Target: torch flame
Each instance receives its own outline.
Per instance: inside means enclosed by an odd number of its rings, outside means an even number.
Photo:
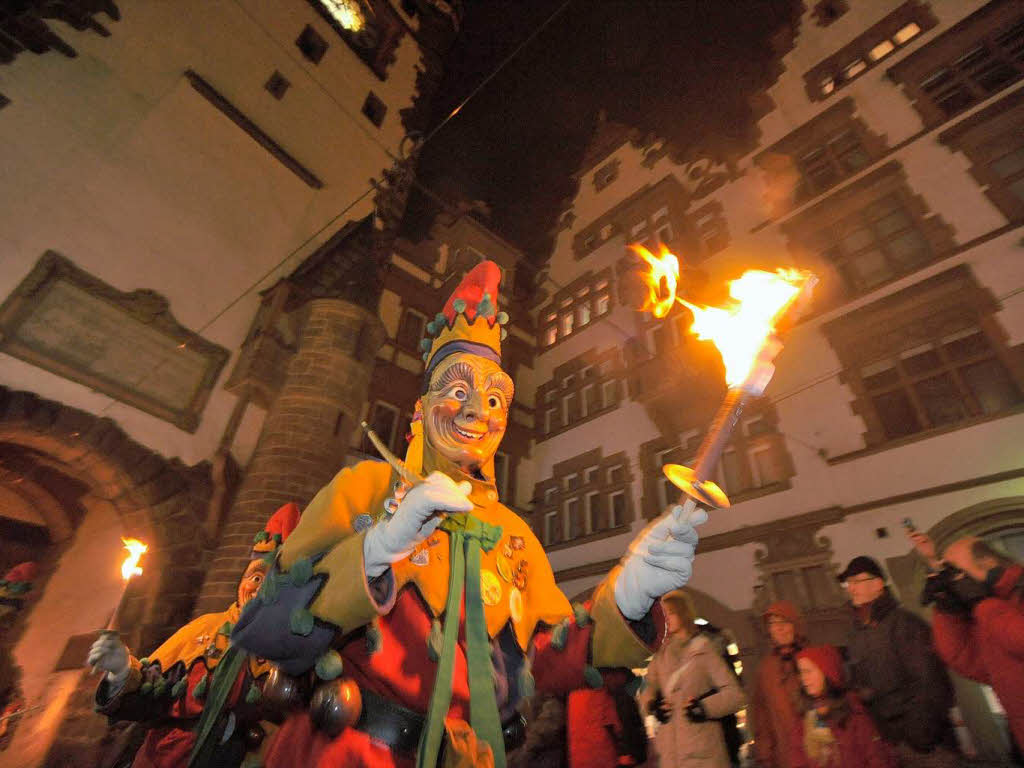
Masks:
[[[121,567],[122,578],[127,582],[132,576],[141,575],[143,571],[138,566],[139,559],[148,549],[147,545],[136,539],[127,539],[122,537],[122,541],[125,549],[129,552]]]
[[[648,289],[648,295],[642,310],[650,310],[655,318],[664,318],[677,300],[676,295],[680,271],[678,259],[662,245],[658,257],[654,256],[645,246],[634,244],[629,247],[639,256],[650,265],[650,272],[640,274]]]
[[[775,330],[775,325],[798,297],[806,286],[813,285],[814,279],[810,273],[794,269],[777,269],[774,273],[761,270],[749,270],[730,284],[730,295],[734,301],[730,308],[702,307],[678,300],[693,312],[694,320],[690,330],[701,339],[712,341],[721,353],[726,372],[726,382],[731,387],[741,385],[752,372]]]

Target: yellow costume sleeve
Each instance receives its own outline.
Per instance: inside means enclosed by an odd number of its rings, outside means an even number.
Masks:
[[[590,610],[591,617],[595,624],[592,639],[592,662],[595,667],[621,667],[632,668],[642,666],[655,649],[646,645],[631,628],[630,623],[620,612],[614,597],[614,585],[622,566],[616,566],[595,590]]]
[[[361,515],[367,515],[374,521],[382,514],[384,501],[391,491],[393,480],[390,466],[382,462],[366,461],[340,471],[329,484],[320,490],[303,512],[298,525],[281,548],[279,562],[282,570],[289,570],[298,560],[327,553],[315,566],[314,573],[325,574],[329,577],[309,609],[313,615],[349,632],[368,623],[375,617],[390,610],[395,590],[392,583],[390,599],[383,603],[374,598],[367,582],[363,560],[363,541],[366,531],[356,532],[356,520]]]

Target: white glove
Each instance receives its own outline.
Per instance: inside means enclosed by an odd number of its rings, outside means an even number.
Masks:
[[[102,632],[99,638],[94,642],[89,651],[87,662],[90,666],[106,671],[106,679],[112,690],[116,691],[126,682],[130,669],[130,657],[129,650],[125,644],[121,642],[117,634],[110,632]]]
[[[448,476],[440,472],[432,472],[423,483],[415,486],[406,494],[391,519],[377,523],[368,531],[364,541],[364,560],[366,576],[371,579],[380,576],[393,564],[409,556],[417,544],[427,538],[442,522],[445,512],[470,512],[474,505],[468,498],[471,488],[470,482],[456,483]]]
[[[686,584],[690,580],[698,537],[695,527],[708,519],[706,511],[698,507],[683,518],[681,506],[675,506],[645,529],[633,542],[623,560],[623,568],[615,584],[615,601],[622,615],[632,621],[640,620],[650,609],[654,601],[663,595]]]

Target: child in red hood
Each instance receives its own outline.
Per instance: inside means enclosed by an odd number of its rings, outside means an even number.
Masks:
[[[872,721],[861,703],[853,693],[846,691],[842,684],[842,662],[839,652],[834,646],[820,645],[802,649],[796,657],[806,704],[806,711],[791,741],[791,765],[795,768],[897,768],[898,764],[890,748],[880,737]]]

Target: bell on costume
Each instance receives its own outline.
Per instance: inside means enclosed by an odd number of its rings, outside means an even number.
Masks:
[[[362,697],[358,685],[350,678],[338,678],[319,685],[314,692],[310,707],[311,717],[317,728],[333,738],[358,721],[362,710]]]

